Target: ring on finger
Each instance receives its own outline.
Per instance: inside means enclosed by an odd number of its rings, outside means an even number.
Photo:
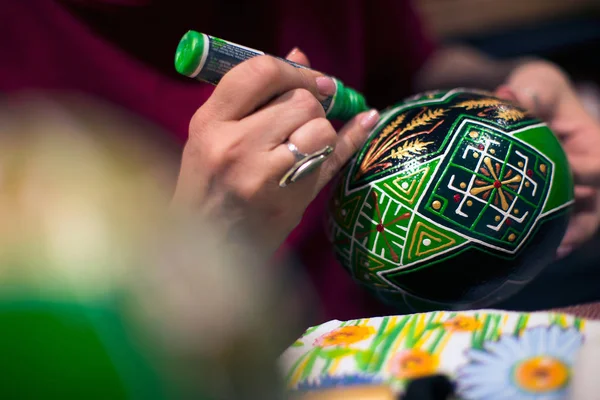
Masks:
[[[279,186],[283,188],[289,185],[308,175],[316,169],[330,156],[333,151],[333,147],[329,146],[326,146],[320,150],[310,154],[303,153],[292,143],[288,141],[286,145],[289,150],[295,157],[295,163],[284,175],[279,182]]]

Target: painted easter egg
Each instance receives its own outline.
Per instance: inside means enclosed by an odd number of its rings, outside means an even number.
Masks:
[[[487,307],[514,294],[554,259],[556,250],[565,233],[574,196],[572,177],[564,151],[553,133],[547,125],[524,110],[487,92],[467,89],[421,93],[385,111],[363,147],[345,168],[335,185],[328,212],[328,232],[339,261],[355,280],[383,301],[411,311]]]

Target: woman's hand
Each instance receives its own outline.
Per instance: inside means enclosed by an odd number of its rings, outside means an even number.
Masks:
[[[550,128],[558,137],[567,155],[575,180],[575,209],[568,230],[558,251],[558,256],[562,257],[594,235],[600,224],[600,124],[586,111],[568,77],[555,65],[545,62],[533,62],[517,68],[508,79],[506,84],[497,89],[497,95],[516,102],[547,122]]]
[[[350,122],[338,133],[326,118],[322,105],[318,101],[335,91],[334,81],[309,70],[301,70],[272,57],[260,56],[249,60],[237,66],[224,76],[212,95],[192,118],[188,142],[184,148],[179,178],[173,202],[174,206],[195,210],[215,218],[234,234],[240,233],[249,235],[269,252],[274,251],[300,221],[307,206],[361,146],[378,119],[377,111],[363,113]],[[312,153],[330,145],[335,150],[322,165],[308,176],[281,189],[278,181],[297,161],[287,146],[288,141],[296,146],[303,153]],[[294,52],[294,61],[308,62],[300,52]]]

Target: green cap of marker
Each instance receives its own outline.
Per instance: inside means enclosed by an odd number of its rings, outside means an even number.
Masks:
[[[336,119],[345,121],[351,119],[356,115],[369,109],[366,103],[365,97],[353,89],[344,86],[342,82],[334,78],[337,85],[337,90],[334,96],[332,104],[327,116],[330,119]]]
[[[205,42],[202,34],[194,31],[188,31],[182,38],[179,43],[176,51],[175,60],[175,67],[178,73],[186,76],[191,77],[199,65],[204,51],[204,46]]]
[[[247,59],[264,53],[194,31],[188,31],[179,42],[175,56],[175,67],[178,73],[193,78],[214,84],[217,84],[224,73],[220,63],[208,63],[207,59],[218,60],[222,58],[226,65],[233,66]],[[348,120],[360,113],[369,109],[363,96],[353,89],[347,87],[335,77],[337,90],[333,97],[328,99],[322,103],[326,111],[328,119]],[[286,60],[282,60],[300,68],[307,68]],[[219,70],[215,69],[214,65],[219,65]],[[224,51],[232,48],[236,51]]]

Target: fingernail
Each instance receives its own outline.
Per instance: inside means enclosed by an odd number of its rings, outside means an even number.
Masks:
[[[336,91],[336,87],[335,83],[332,78],[324,76],[323,76],[316,78],[316,82],[317,88],[320,94],[324,96],[330,96],[334,95]]]
[[[377,110],[373,109],[363,116],[360,122],[360,124],[365,130],[369,130],[373,128],[377,123],[379,120],[380,115],[379,114]]]
[[[561,246],[563,247],[559,247],[557,251],[556,256],[559,259],[561,259],[565,257],[572,252],[573,248],[572,246]]]
[[[498,88],[496,92],[497,96],[510,101],[516,102],[518,101],[517,97],[514,92],[510,87],[506,85],[503,85]]]
[[[295,47],[287,54],[286,59],[293,57],[295,54],[299,52],[299,48],[297,47]]]

